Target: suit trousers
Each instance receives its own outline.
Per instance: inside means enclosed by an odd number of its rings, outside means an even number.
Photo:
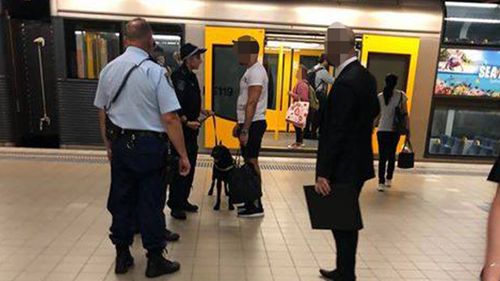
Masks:
[[[337,254],[336,263],[337,267],[337,271],[342,278],[341,280],[352,281],[356,280],[355,271],[356,257],[359,232],[359,230],[352,230],[348,231],[342,230],[332,230],[334,238],[336,244]]]
[[[121,136],[112,142],[111,178],[111,187],[108,199],[107,207],[112,216],[112,221],[110,238],[116,246],[128,246],[132,244],[135,227],[136,217],[137,215],[144,249],[158,251],[164,249],[166,245],[164,232],[165,228],[165,216],[163,212],[165,192],[165,174],[167,146],[165,141],[153,136],[133,138],[126,136]]]

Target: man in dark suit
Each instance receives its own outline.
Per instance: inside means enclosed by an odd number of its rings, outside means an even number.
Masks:
[[[317,158],[316,181],[316,191],[326,197],[342,211],[331,214],[331,227],[336,244],[337,252],[337,268],[332,271],[320,269],[321,275],[334,281],[356,281],[355,270],[355,261],[358,239],[358,233],[363,226],[359,204],[359,196],[365,181],[375,177],[373,164],[372,135],[374,120],[380,111],[377,96],[376,80],[357,60],[355,49],[355,36],[351,29],[339,23],[334,23],[328,29],[325,45],[328,62],[336,68],[335,74],[336,78],[328,97],[327,106],[322,118]]]

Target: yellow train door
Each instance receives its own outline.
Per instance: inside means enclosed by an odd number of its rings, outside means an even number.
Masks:
[[[212,148],[215,143],[215,132],[222,143],[230,148],[237,148],[239,144],[237,139],[232,136],[232,130],[236,122],[236,104],[239,93],[239,85],[240,79],[246,69],[238,64],[237,57],[232,50],[233,40],[237,40],[240,36],[249,35],[256,39],[260,46],[259,53],[259,61],[263,61],[265,31],[262,29],[254,29],[206,26],[205,31],[205,45],[207,49],[205,57],[205,108],[213,110],[216,114],[217,128],[217,133],[212,125],[207,123],[205,129],[205,147]]]
[[[398,75],[399,79],[398,84],[396,88],[403,90],[406,94],[408,98],[408,108],[411,113],[411,108],[415,78],[420,40],[417,38],[374,35],[364,35],[362,42],[362,50],[361,61],[363,65],[367,67],[377,80],[378,92],[382,92],[384,85],[384,78],[389,72]],[[375,132],[373,136],[374,151],[378,153],[378,144]],[[402,146],[405,140],[402,137],[399,146]]]

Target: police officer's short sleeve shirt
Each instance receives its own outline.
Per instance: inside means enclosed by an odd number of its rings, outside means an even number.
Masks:
[[[180,107],[174,90],[165,77],[165,69],[154,62],[148,59],[148,54],[144,51],[135,47],[128,47],[126,52],[108,64],[101,73],[94,103],[95,106],[101,109],[107,109],[108,115],[112,122],[116,125],[125,129],[146,130],[160,132],[164,132],[164,128],[162,124],[161,114],[177,111]],[[132,71],[118,99],[111,106],[111,101],[118,90],[128,71],[137,64],[141,64],[138,68]]]

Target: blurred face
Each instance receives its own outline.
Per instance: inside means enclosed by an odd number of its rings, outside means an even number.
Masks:
[[[188,58],[186,62],[191,70],[198,70],[203,61],[201,57],[201,53],[200,55],[199,53],[195,55],[189,58]]]
[[[236,54],[238,59],[238,63],[243,66],[247,66],[252,62],[257,60],[258,54],[258,43],[254,42],[236,42],[233,46],[233,50]]]
[[[348,28],[329,28],[325,39],[326,53],[327,59],[330,64],[334,66],[339,66],[341,63],[349,58],[354,50],[353,42],[354,40],[354,33]]]

